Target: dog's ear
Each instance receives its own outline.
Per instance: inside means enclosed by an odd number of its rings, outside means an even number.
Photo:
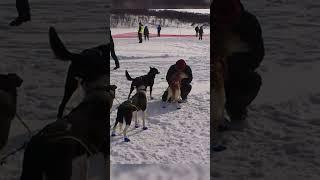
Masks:
[[[115,91],[117,88],[117,86],[115,85],[107,85],[106,87],[107,91],[111,90]]]
[[[9,81],[13,83],[15,86],[16,87],[20,87],[23,82],[23,79],[18,76],[17,74],[13,73],[9,73],[8,76]]]
[[[78,83],[83,84],[84,80],[85,79],[79,76],[75,76],[74,78]]]
[[[111,85],[111,87],[109,87],[113,90],[116,90],[117,88],[117,86],[115,85]]]

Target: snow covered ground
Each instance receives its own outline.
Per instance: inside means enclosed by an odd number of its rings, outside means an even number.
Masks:
[[[265,43],[266,55],[259,70],[263,80],[261,90],[249,110],[249,116],[245,128],[238,131],[232,131],[224,133],[224,138],[229,148],[224,152],[212,154],[213,159],[211,166],[214,171],[211,175],[216,179],[250,179],[299,180],[306,179],[315,180],[320,179],[320,153],[319,149],[320,139],[319,123],[320,107],[319,103],[320,95],[319,77],[320,61],[320,30],[319,17],[320,2],[309,0],[301,1],[297,0],[261,1],[254,1],[244,0],[243,5],[257,16],[261,23]]]
[[[209,61],[209,36],[202,42],[190,38],[173,40],[169,38],[165,39],[152,39],[138,48],[135,39],[121,40],[115,39],[117,53],[120,60],[121,68],[111,73],[113,77],[119,77],[117,98],[122,101],[127,97],[130,82],[124,79],[124,70],[128,69],[132,76],[145,74],[149,66],[156,66],[162,73],[157,77],[154,92],[155,100],[150,102],[150,109],[148,119],[148,125],[150,129],[144,132],[132,131],[128,134],[133,141],[129,144],[123,144],[120,139],[113,139],[111,147],[119,149],[120,154],[112,154],[112,163],[199,163],[204,164],[200,169],[195,166],[195,171],[190,172],[191,177],[208,177],[209,161],[209,121],[208,117],[209,109],[209,69],[207,65]],[[32,129],[36,130],[55,120],[58,106],[62,98],[66,74],[69,63],[56,60],[50,49],[48,41],[48,32],[49,26],[54,26],[69,49],[76,52],[105,43],[105,32],[107,12],[105,8],[105,1],[92,1],[78,0],[70,2],[59,0],[53,2],[49,1],[31,0],[30,3],[32,11],[32,21],[24,24],[19,27],[11,27],[7,24],[16,16],[15,1],[4,0],[0,2],[0,56],[1,62],[0,73],[17,72],[24,80],[22,86],[18,91],[18,113]],[[185,58],[194,69],[195,80],[192,85],[197,86],[190,95],[190,100],[183,109],[178,111],[169,107],[165,110],[159,107],[159,97],[165,87],[163,77],[169,65],[174,63],[179,58]],[[7,163],[0,167],[0,180],[16,180],[20,178],[23,155],[23,150],[8,158]],[[18,147],[28,139],[28,134],[18,121],[13,120],[8,146],[1,152],[1,156]],[[162,165],[162,171],[157,171],[157,177],[177,177],[181,171],[185,172],[191,167],[180,167],[175,171],[169,171]],[[113,166],[112,170],[115,176],[120,176],[116,173],[124,169],[118,166]],[[140,177],[141,173],[132,171],[131,177]],[[124,148],[132,148],[130,153],[120,151]],[[160,44],[169,44],[166,48]],[[163,143],[159,143],[161,136]],[[149,168],[160,168],[154,166]],[[187,51],[186,46],[190,46]],[[207,171],[206,175],[203,171]]]
[[[214,170],[211,174],[212,178],[229,180],[238,179],[289,179],[294,180],[307,179],[315,180],[320,179],[319,158],[320,130],[319,132],[320,89],[318,84],[320,26],[318,22],[320,2],[311,0],[272,0],[256,1],[242,0],[246,8],[258,16],[262,26],[266,50],[266,56],[259,70],[264,82],[258,96],[250,108],[247,126],[239,131],[231,131],[223,134],[229,148],[224,152],[212,154],[211,166]],[[208,166],[209,126],[208,118],[209,108],[204,104],[208,103],[208,90],[207,81],[209,69],[206,65],[209,55],[201,52],[208,52],[198,47],[207,48],[207,37],[201,42],[188,38],[179,38],[174,42],[169,38],[152,39],[148,42],[137,46],[136,39],[115,39],[116,49],[121,65],[119,70],[111,72],[113,82],[119,86],[117,97],[121,102],[128,95],[130,82],[125,79],[124,70],[128,69],[132,76],[146,74],[149,65],[158,67],[161,73],[156,78],[154,93],[156,100],[150,101],[148,121],[149,131],[134,130],[129,133],[132,142],[124,144],[120,137],[112,138],[112,162],[111,177],[118,179],[142,179],[147,176],[151,179],[209,179]],[[35,130],[55,120],[58,105],[62,97],[64,82],[68,64],[54,59],[48,43],[48,27],[54,25],[69,49],[79,52],[82,49],[95,46],[104,42],[105,21],[106,13],[104,6],[105,1],[96,0],[89,4],[84,0],[65,1],[31,0],[32,21],[19,27],[10,27],[6,25],[16,16],[15,1],[9,0],[1,0],[0,5],[0,73],[16,72],[25,79],[18,96],[18,114]],[[168,67],[179,58],[184,58],[193,66],[195,77],[193,86],[199,86],[191,92],[189,102],[180,110],[158,108],[160,96],[165,89],[164,74]],[[0,166],[0,180],[18,180],[21,172],[22,151],[9,158],[5,166]],[[17,147],[29,137],[17,120],[14,120],[7,150]],[[124,164],[145,163],[142,165],[119,165]],[[117,30],[113,29],[113,34],[117,34]],[[163,165],[170,162],[175,165]],[[114,110],[111,119],[115,118]],[[176,163],[189,164],[184,166]],[[137,32],[133,28],[130,32]],[[195,32],[191,28],[189,33]],[[162,165],[148,165],[158,163]]]
[[[173,164],[169,165],[159,164],[133,164],[135,165],[124,164],[122,165],[118,164],[112,166],[111,171],[111,179],[114,180],[145,180],[143,179],[152,180],[210,180],[209,173],[209,165],[199,165]]]
[[[106,21],[107,16],[105,6],[106,0],[95,0],[90,2],[83,0],[67,1],[59,0],[55,1],[31,0],[30,2],[32,17],[32,21],[24,24],[18,27],[11,27],[7,24],[16,17],[15,1],[9,0],[1,0],[0,5],[0,73],[5,73],[14,72],[23,78],[24,82],[18,90],[18,107],[17,112],[21,117],[29,125],[32,130],[36,130],[53,121],[56,120],[57,110],[59,104],[62,98],[66,74],[69,63],[56,60],[49,46],[48,35],[49,26],[54,26],[69,49],[76,52],[105,43]],[[0,167],[0,180],[15,180],[19,179],[21,172],[23,153],[22,151],[9,158],[6,164]],[[2,155],[18,147],[28,139],[28,134],[19,122],[15,119],[12,124],[8,145],[0,154]]]
[[[120,102],[126,100],[129,93],[131,82],[126,79],[125,74],[126,69],[132,77],[144,75],[148,72],[150,66],[155,67],[161,72],[156,76],[153,91],[154,100],[150,100],[148,91],[147,124],[148,130],[144,131],[132,127],[128,135],[132,142],[126,143],[123,142],[123,136],[111,137],[111,160],[113,164],[132,164],[159,163],[163,164],[184,163],[209,164],[209,146],[210,140],[209,135],[209,82],[210,78],[209,73],[209,35],[203,41],[199,41],[196,37],[155,37],[146,42],[139,44],[136,37],[132,38],[124,38],[114,39],[117,54],[119,58],[121,69],[111,72],[111,83],[118,86],[116,97]],[[170,66],[181,58],[186,60],[192,69],[194,78],[192,84],[193,88],[188,98],[188,102],[182,105],[182,109],[178,110],[173,105],[163,109],[160,97],[167,87],[167,83],[165,79],[166,73]],[[116,108],[119,104],[116,100],[114,106],[114,110],[111,115],[111,122],[113,125],[116,115]],[[193,34],[193,27],[187,29],[183,29],[184,33]],[[175,27],[166,27],[167,31],[172,33],[177,30]],[[111,33],[116,34],[123,31],[123,28],[118,31],[115,27]],[[131,28],[126,31],[131,32]]]

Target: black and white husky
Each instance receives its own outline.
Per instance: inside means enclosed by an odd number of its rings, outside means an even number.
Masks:
[[[71,63],[69,67],[66,79],[63,98],[59,106],[57,118],[61,119],[66,113],[64,111],[65,107],[69,100],[73,95],[76,90],[80,87],[77,81],[76,77],[83,76],[82,79],[89,79],[95,76],[100,71],[105,71],[109,74],[109,66],[108,59],[109,55],[108,53],[110,49],[110,43],[102,45],[88,49],[83,50],[81,53],[74,53],[68,50],[58,35],[54,27],[50,27],[49,32],[49,40],[51,48],[55,56],[60,60],[66,61],[70,61]]]
[[[108,71],[95,71],[96,69],[105,68],[99,64],[92,66],[92,62],[88,61],[83,61],[87,64],[89,74],[82,74],[76,75],[79,79],[81,87],[84,92],[84,96],[79,104],[65,117],[47,125],[38,133],[32,137],[26,148],[24,153],[22,173],[20,180],[30,180],[34,179],[41,180],[61,179],[68,180],[87,180],[87,175],[88,161],[92,157],[100,156],[98,166],[107,171],[108,162],[107,162],[110,148],[109,135],[107,125],[109,124],[110,112],[115,95],[116,85],[108,85],[109,76]],[[85,78],[91,75],[91,78]],[[106,180],[106,172],[104,175]]]
[[[20,180],[29,180],[33,179],[42,180],[56,179],[75,180],[87,180],[88,172],[88,164],[91,157],[98,157],[99,163],[95,163],[96,166],[102,167],[107,165],[102,155],[108,156],[109,145],[107,129],[108,119],[110,114],[109,111],[112,105],[115,93],[116,86],[112,85],[107,85],[101,84],[101,78],[90,84],[84,83],[85,96],[82,102],[63,119],[51,123],[44,128],[30,140],[24,153],[22,173]],[[108,175],[104,174],[105,178]]]
[[[139,86],[135,95],[128,100],[124,101],[118,108],[117,114],[116,121],[113,127],[112,133],[112,137],[116,135],[116,128],[119,122],[120,126],[120,130],[122,130],[122,125],[124,120],[126,124],[126,125],[123,131],[124,139],[125,142],[129,142],[130,140],[127,136],[127,131],[131,124],[133,116],[135,120],[135,127],[137,128],[139,127],[138,118],[138,112],[142,110],[142,114],[143,130],[147,129],[145,122],[146,116],[147,102],[146,91],[146,87],[144,86]]]

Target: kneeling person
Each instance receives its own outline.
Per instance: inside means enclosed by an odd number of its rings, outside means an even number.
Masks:
[[[170,67],[167,73],[166,78],[167,81],[169,85],[170,85],[175,78],[176,74],[181,73],[185,73],[187,76],[187,78],[183,79],[181,82],[180,91],[181,89],[181,95],[182,101],[179,102],[186,102],[188,94],[189,94],[192,88],[191,84],[190,84],[193,78],[192,73],[192,71],[189,65],[187,65],[185,61],[183,59],[179,59],[175,64]],[[168,91],[165,91],[162,97],[162,101],[166,101],[168,95]]]

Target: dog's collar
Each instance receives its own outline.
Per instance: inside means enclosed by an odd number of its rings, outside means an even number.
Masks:
[[[148,72],[147,76],[148,75],[153,77],[154,75],[154,78],[157,74],[158,73]]]
[[[136,92],[141,92],[142,91],[146,92],[147,91],[147,87],[141,88],[138,87],[136,90],[138,91]]]

